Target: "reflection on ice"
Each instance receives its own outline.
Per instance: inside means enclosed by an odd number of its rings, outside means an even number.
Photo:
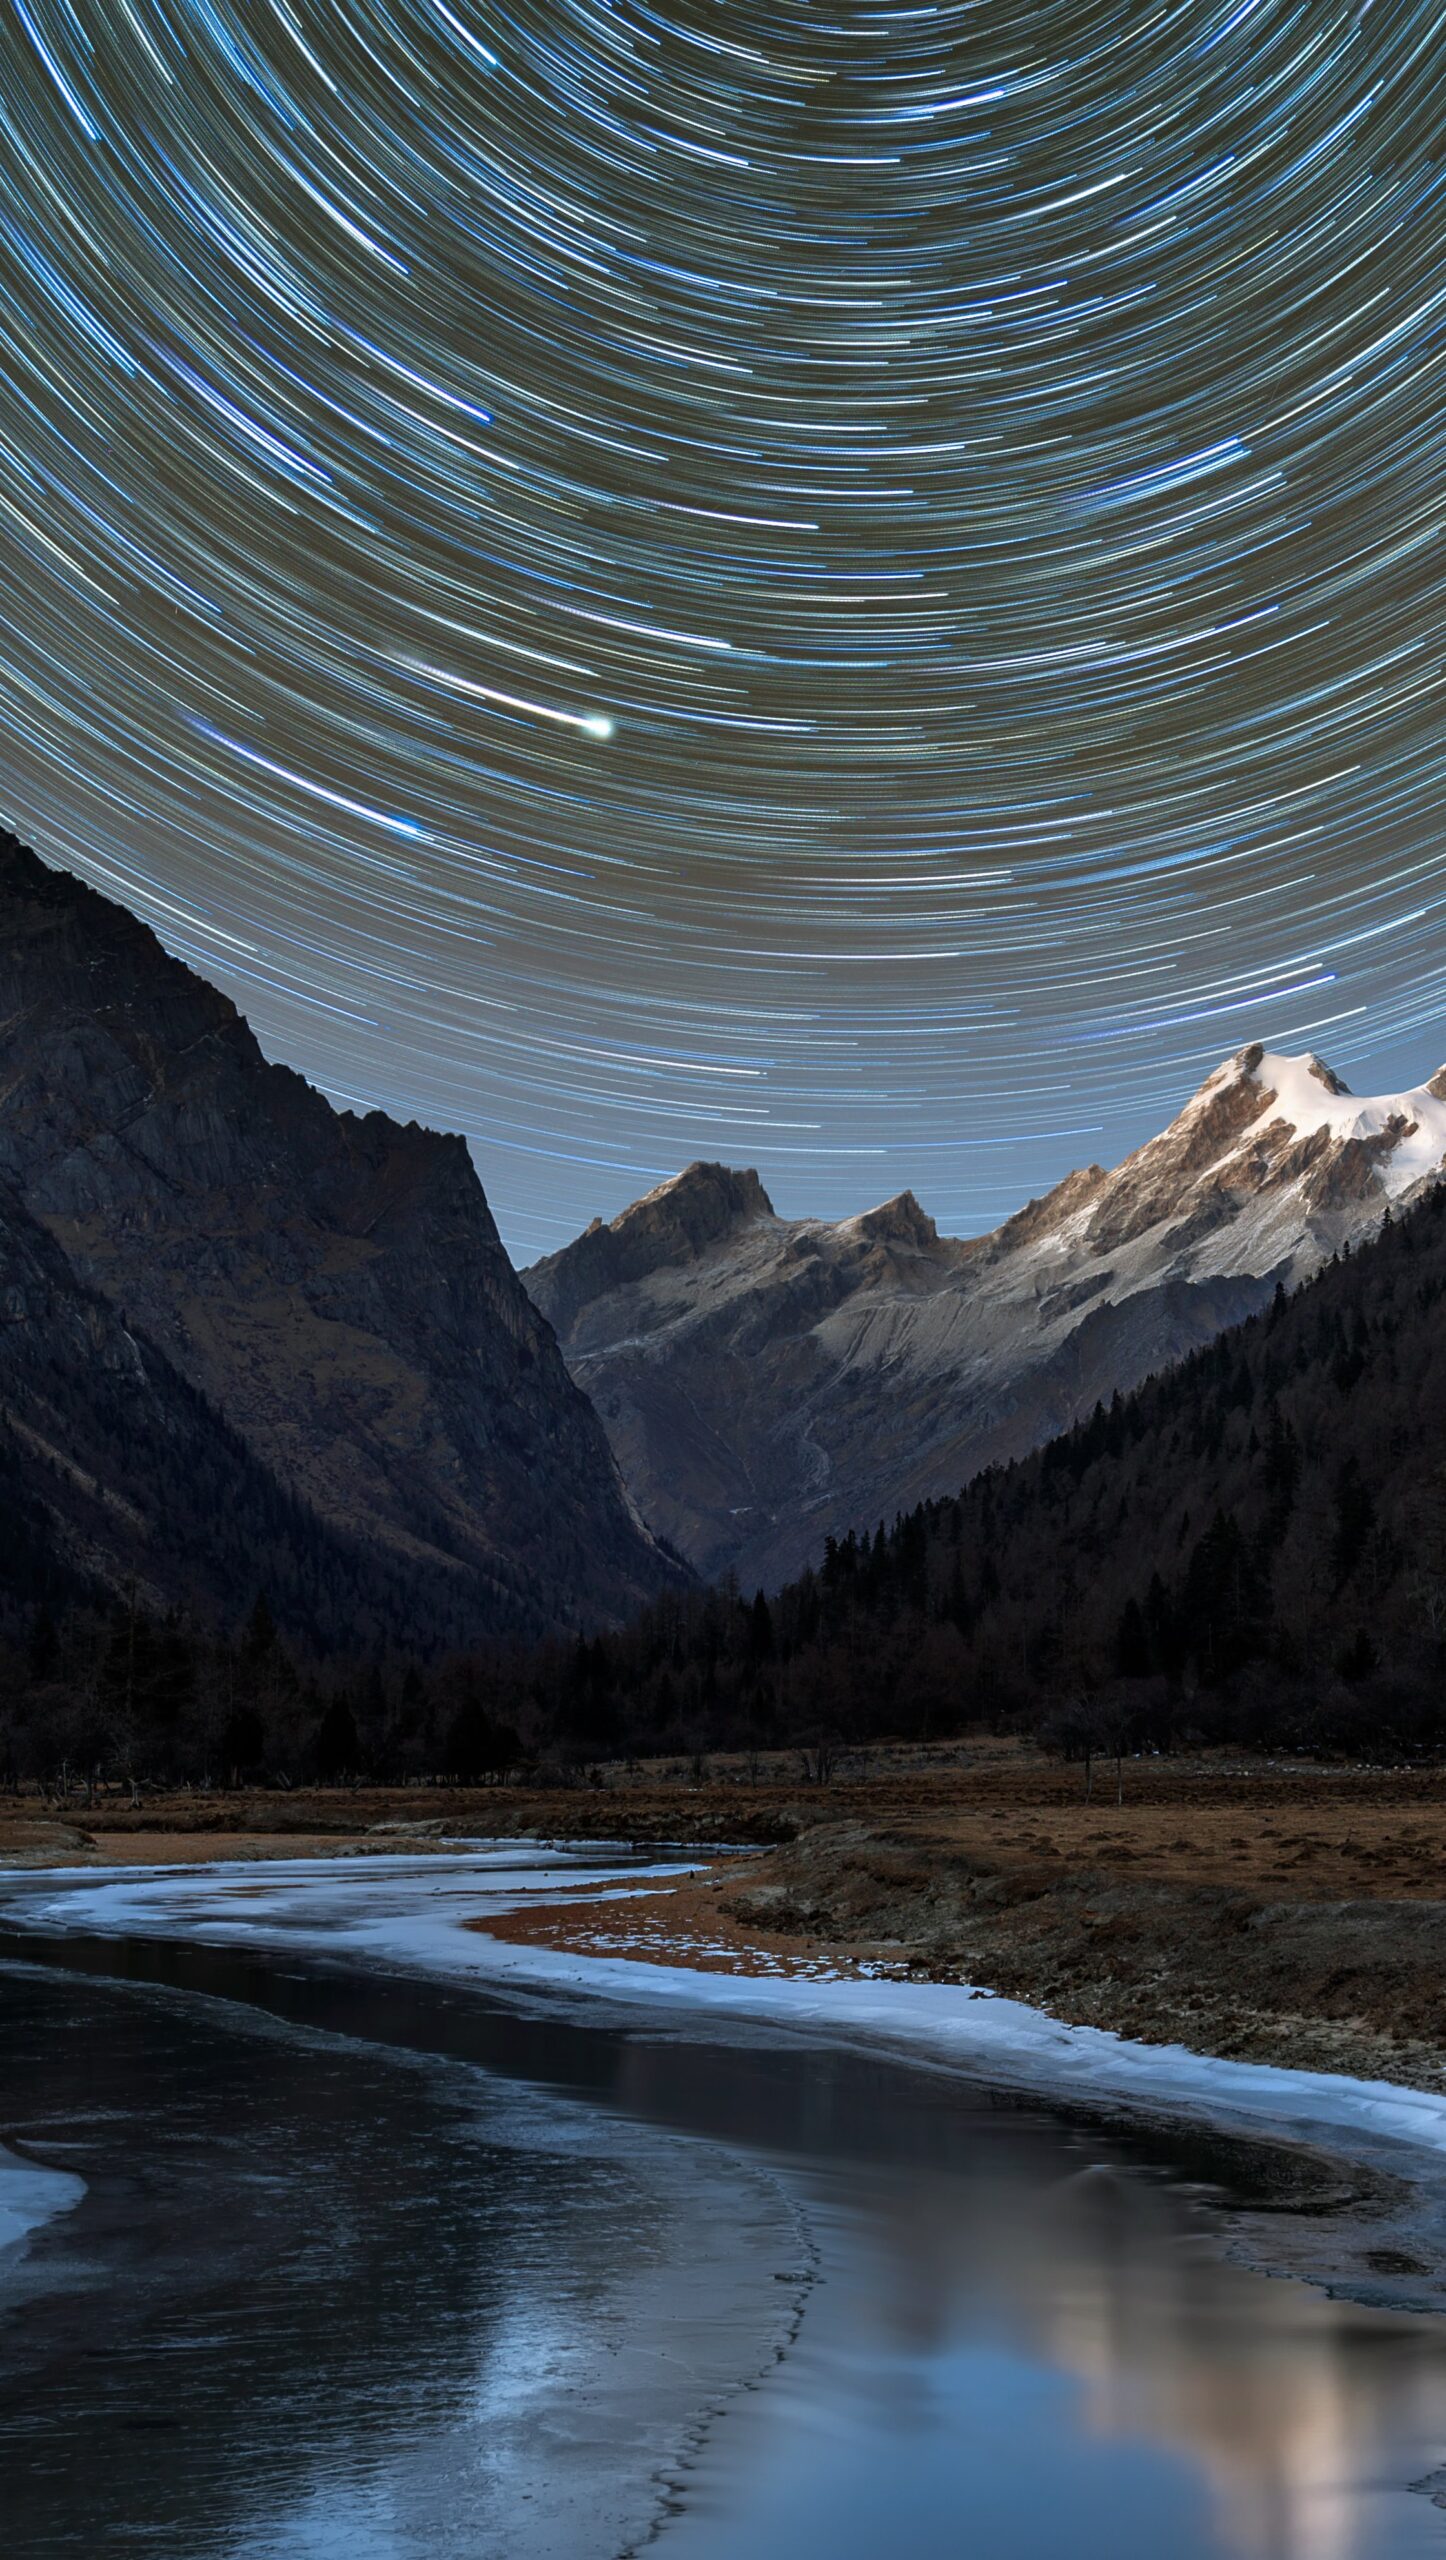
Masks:
[[[38,2165],[0,2146],[0,2269],[6,2255],[19,2249],[31,2234],[55,2216],[73,2209],[84,2193],[83,2182],[72,2174]]]
[[[712,2410],[770,2365],[790,2326],[790,2293],[775,2280],[797,2257],[796,2217],[776,2177],[722,2149],[631,2127],[464,2064],[377,2047],[342,2019],[336,2033],[248,2012],[223,1978],[215,2000],[0,1966],[0,2040],[10,2066],[0,2108],[27,2140],[61,2142],[87,2173],[72,2246],[37,2251],[24,2308],[0,2328],[0,2471],[6,2560],[68,2560],[115,2546],[177,2560],[291,2560],[346,2549],[347,2560],[608,2560],[649,2531],[674,2454]]]
[[[1402,2560],[1446,2552],[1442,2515],[1405,2491],[1446,2441],[1446,2356],[1436,2322],[1392,2321],[1225,2265],[1203,2248],[1174,2195],[1121,2172],[1039,2186],[1036,2175],[989,2175],[967,2185],[932,2172],[897,2181],[829,2182],[815,2222],[828,2274],[779,2389],[741,2404],[711,2434],[687,2510],[668,2540],[673,2560],[782,2560],[804,2548],[866,2560],[887,2550],[1089,2560]]]

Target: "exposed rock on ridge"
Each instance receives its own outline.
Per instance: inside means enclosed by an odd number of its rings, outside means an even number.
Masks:
[[[223,1417],[258,1462],[338,1532],[445,1579],[472,1631],[617,1616],[673,1576],[622,1487],[602,1430],[506,1258],[463,1140],[336,1109],[292,1070],[269,1063],[231,1002],[168,955],[137,918],[0,837],[0,1180],[61,1251],[79,1289],[124,1316]]]
[[[650,1519],[706,1573],[735,1568],[746,1585],[776,1583],[814,1558],[825,1538],[957,1487],[985,1464],[1023,1454],[1108,1396],[1189,1351],[1313,1268],[1439,1171],[1446,1156],[1446,1069],[1416,1093],[1359,1101],[1319,1059],[1276,1057],[1254,1044],[1217,1068],[1171,1126],[1113,1170],[1085,1167],[984,1238],[944,1239],[910,1194],[842,1223],[778,1218],[755,1177],[700,1166],[523,1275],[606,1422],[625,1475]],[[704,1177],[716,1214],[691,1218],[685,1240],[656,1206]]]
[[[555,1324],[570,1321],[573,1312],[606,1292],[646,1279],[654,1271],[694,1260],[736,1226],[755,1216],[773,1216],[771,1205],[755,1172],[737,1172],[716,1163],[697,1162],[629,1207],[610,1226],[596,1218],[568,1252],[568,1269],[559,1296],[560,1313],[549,1318]]]

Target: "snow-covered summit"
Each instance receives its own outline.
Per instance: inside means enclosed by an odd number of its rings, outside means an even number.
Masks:
[[[1317,1056],[1287,1057],[1254,1044],[1216,1067],[1171,1124],[1110,1172],[1090,1167],[1001,1231],[1055,1252],[1081,1250],[1109,1262],[1112,1292],[1136,1285],[1136,1265],[1149,1277],[1164,1257],[1188,1248],[1190,1274],[1262,1273],[1278,1262],[1300,1271],[1440,1172],[1446,1157],[1446,1072],[1406,1093],[1361,1099]]]
[[[1439,1171],[1446,1158],[1446,1066],[1422,1087],[1391,1095],[1359,1097],[1314,1053],[1293,1058],[1256,1047],[1245,1049],[1214,1072],[1196,1101],[1230,1084],[1246,1082],[1262,1096],[1261,1122],[1284,1121],[1298,1137],[1323,1136],[1333,1145],[1371,1144],[1375,1153],[1377,1177],[1386,1196],[1397,1198],[1420,1180]]]

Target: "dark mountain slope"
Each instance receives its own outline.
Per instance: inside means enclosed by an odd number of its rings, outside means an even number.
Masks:
[[[458,1634],[452,1579],[389,1558],[341,1538],[286,1492],[202,1395],[100,1297],[79,1284],[54,1240],[7,1194],[0,1192],[0,1607],[57,1610],[117,1599],[157,1615],[178,1609],[202,1622],[229,1623],[264,1588],[280,1627],[315,1650],[381,1648],[400,1626],[430,1618],[439,1637]]]
[[[215,1408],[260,1467],[346,1543],[380,1552],[414,1574],[413,1634],[439,1586],[454,1593],[453,1624],[483,1632],[616,1617],[677,1577],[624,1495],[604,1434],[509,1265],[463,1142],[386,1118],[338,1112],[297,1074],[265,1061],[250,1029],[227,999],[172,958],[135,917],[0,837],[0,1180],[60,1250],[80,1290],[103,1302]]]

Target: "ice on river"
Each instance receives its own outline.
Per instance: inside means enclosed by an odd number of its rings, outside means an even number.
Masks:
[[[7,1901],[10,1920],[38,1929],[302,1948],[500,1987],[615,1997],[633,2007],[679,2006],[853,2040],[881,2040],[998,2083],[1068,2100],[1195,2116],[1235,2131],[1280,2135],[1367,2157],[1406,2146],[1439,2162],[1446,2153],[1446,2093],[1201,2055],[1183,2046],[1145,2045],[1103,2030],[1065,2025],[1038,2009],[960,1984],[820,1977],[743,1977],[622,1958],[588,1957],[501,1941],[464,1924],[516,1908],[533,1896],[593,1886],[598,1894],[650,1889],[694,1870],[684,1858],[644,1866],[615,1844],[600,1842],[565,1849],[515,1842],[480,1843],[454,1853],[143,1869],[100,1878],[90,1869],[15,1876]]]

